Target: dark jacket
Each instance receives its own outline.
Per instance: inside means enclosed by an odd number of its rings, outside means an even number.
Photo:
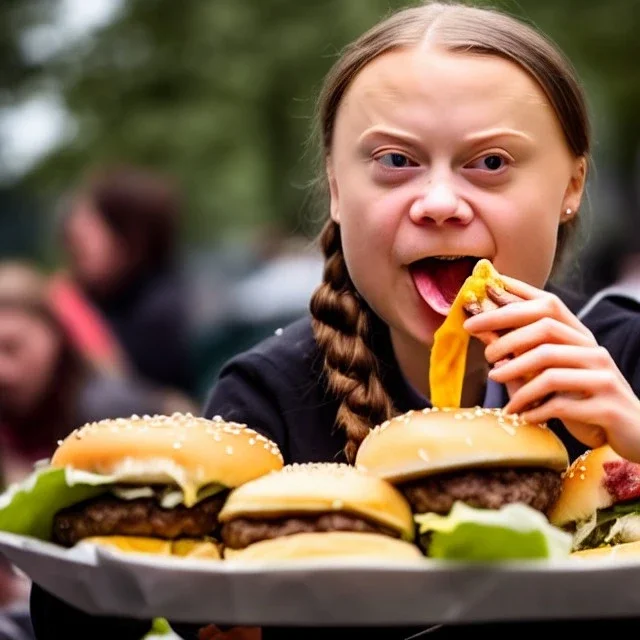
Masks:
[[[281,447],[286,463],[314,461],[343,461],[344,433],[333,428],[338,404],[325,389],[322,372],[322,359],[313,337],[309,318],[303,318],[230,361],[223,369],[206,405],[205,416],[220,415],[227,420],[243,422],[275,441]],[[628,299],[602,300],[583,320],[603,346],[607,348],[636,392],[640,396],[640,305]],[[35,586],[32,593],[32,619],[39,640],[54,638],[97,638],[101,632],[122,640],[138,640],[144,624],[106,618],[95,619],[69,607]],[[393,356],[386,327],[379,325],[374,328],[373,346],[380,360],[383,383],[400,411],[424,407],[428,404],[404,379]],[[572,460],[586,449],[559,424],[551,425],[566,444]],[[485,393],[485,405],[503,406],[507,395],[499,385],[490,382]],[[469,634],[485,628],[494,636],[502,631],[510,636],[522,630],[522,625],[469,626]],[[263,637],[276,639],[306,637],[306,630],[265,629]],[[423,629],[390,629],[381,636],[390,639],[407,638]],[[578,297],[562,294],[574,313],[584,304]],[[467,627],[445,627],[437,631],[436,637],[463,631]],[[180,625],[175,627],[184,637],[195,638],[194,628]],[[364,630],[342,629],[360,638]]]
[[[151,383],[164,387],[169,387],[190,394],[194,392],[194,378],[191,361],[190,330],[188,310],[188,289],[180,271],[168,270],[135,279],[124,289],[109,298],[91,297],[92,302],[104,316],[138,374]]]

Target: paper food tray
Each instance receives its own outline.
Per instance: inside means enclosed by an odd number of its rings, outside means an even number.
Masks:
[[[316,561],[274,564],[168,558],[139,554],[123,554],[86,544],[67,550],[50,543],[14,534],[0,533],[0,550],[15,565],[43,587],[73,605],[89,613],[141,618],[164,617],[177,622],[261,625],[405,625],[438,623],[633,616],[640,612],[640,590],[628,587],[640,582],[640,560],[591,559],[475,566],[429,561],[400,564]]]

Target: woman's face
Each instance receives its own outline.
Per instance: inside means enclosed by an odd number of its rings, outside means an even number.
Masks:
[[[331,216],[340,225],[345,259],[355,286],[373,309],[391,328],[392,336],[429,346],[451,303],[475,261],[452,259],[461,256],[489,258],[499,271],[542,288],[554,261],[558,229],[567,208],[578,209],[584,183],[585,163],[571,154],[552,106],[537,83],[515,64],[497,57],[445,52],[422,47],[386,53],[365,67],[353,81],[338,110],[330,156],[327,163],[331,195]]]
[[[23,310],[5,308],[0,308],[0,420],[2,416],[2,407],[9,408],[11,414],[28,414],[41,400],[51,382],[61,354],[61,341],[55,330],[41,319]]]
[[[107,291],[123,277],[128,267],[128,252],[124,242],[107,224],[91,203],[85,200],[79,200],[74,205],[66,224],[64,237],[71,268],[78,280],[90,289],[99,292]]]

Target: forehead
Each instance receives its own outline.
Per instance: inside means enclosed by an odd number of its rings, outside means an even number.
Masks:
[[[551,126],[561,133],[555,113],[543,90],[533,78],[515,63],[496,56],[442,51],[431,47],[418,47],[393,51],[379,57],[366,66],[356,77],[344,97],[339,116],[350,118],[351,126],[358,124],[364,127],[380,123],[427,130],[431,134],[444,128],[459,135],[494,126],[514,127],[533,134],[547,133]]]

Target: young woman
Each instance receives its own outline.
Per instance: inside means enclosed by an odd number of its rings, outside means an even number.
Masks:
[[[397,412],[429,406],[429,357],[434,334],[449,310],[451,301],[477,258],[488,258],[505,277],[510,290],[524,300],[469,319],[465,326],[474,337],[498,336],[487,349],[479,338],[470,345],[463,394],[464,405],[505,406],[531,420],[549,420],[574,456],[606,440],[624,456],[640,462],[640,366],[640,314],[614,301],[604,301],[579,320],[580,300],[550,293],[548,282],[579,219],[590,155],[590,135],[585,97],[568,61],[540,33],[502,13],[452,4],[430,4],[397,12],[351,44],[329,73],[319,102],[318,121],[329,216],[320,238],[326,257],[324,281],[311,300],[310,315],[227,363],[211,394],[204,414],[245,421],[279,444],[287,462],[351,460],[371,427]],[[89,618],[67,610],[36,588],[32,612],[39,639],[51,637],[43,630],[75,621],[89,638],[97,627]],[[263,638],[305,637],[305,629],[264,629]],[[408,638],[422,629],[376,629],[381,638]],[[513,625],[495,625],[491,635],[516,633]],[[460,627],[441,627],[436,635],[461,632]],[[491,365],[513,354],[509,363],[494,369]]]

